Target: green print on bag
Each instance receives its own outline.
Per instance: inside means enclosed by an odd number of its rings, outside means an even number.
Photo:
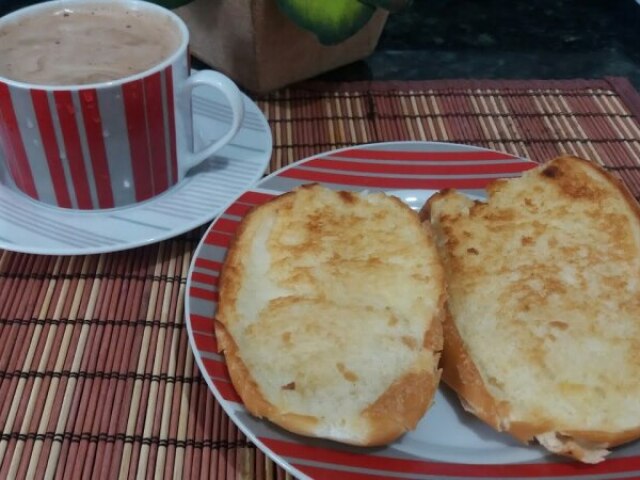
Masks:
[[[412,0],[277,0],[278,7],[295,23],[299,26],[314,33],[322,44],[328,45],[337,44],[357,33],[370,19],[378,7],[393,12],[397,11],[409,5]]]

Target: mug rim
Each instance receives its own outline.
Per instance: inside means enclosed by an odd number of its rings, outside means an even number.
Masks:
[[[61,7],[81,5],[85,6],[89,3],[111,5],[115,4],[130,5],[132,9],[143,10],[152,10],[171,19],[181,36],[180,44],[171,54],[155,65],[143,71],[113,80],[82,84],[55,85],[43,83],[33,83],[11,79],[0,74],[0,82],[16,88],[41,90],[46,91],[72,91],[109,88],[119,86],[137,80],[143,79],[160,71],[175,63],[180,56],[186,51],[189,43],[189,32],[187,26],[181,18],[169,9],[145,0],[50,0],[21,8],[0,18],[0,27],[11,23],[42,10],[53,9],[56,5]]]

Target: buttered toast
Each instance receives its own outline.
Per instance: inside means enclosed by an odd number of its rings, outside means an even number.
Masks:
[[[608,452],[608,448],[640,437],[640,211],[637,203],[618,181],[594,163],[566,155],[526,172],[521,178],[495,181],[487,187],[487,202],[474,201],[455,191],[447,190],[434,195],[421,210],[422,219],[433,226],[444,267],[448,291],[448,315],[444,322],[443,380],[457,393],[465,408],[499,431],[506,431],[526,443],[534,439],[553,452],[591,463],[600,462]]]
[[[358,445],[379,445],[389,443],[417,424],[432,401],[440,376],[438,365],[442,342],[441,320],[445,301],[444,274],[428,224],[422,226],[417,214],[399,200],[379,193],[367,194],[334,191],[318,185],[306,185],[255,208],[243,220],[228,253],[221,275],[216,334],[220,348],[224,352],[231,379],[245,406],[254,415],[265,418],[293,432]]]

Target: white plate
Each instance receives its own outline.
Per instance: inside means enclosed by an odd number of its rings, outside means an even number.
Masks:
[[[188,275],[185,312],[191,346],[197,363],[209,387],[226,412],[250,440],[296,477],[353,480],[368,478],[436,479],[497,478],[569,478],[573,479],[640,478],[640,444],[636,443],[617,449],[606,462],[590,466],[549,455],[539,447],[525,447],[507,435],[496,432],[462,409],[459,401],[442,385],[437,392],[434,404],[415,429],[384,448],[357,448],[288,433],[269,422],[256,419],[247,412],[230,382],[223,356],[218,354],[214,321],[217,304],[217,281],[231,235],[249,208],[304,183],[319,182],[334,189],[382,191],[395,195],[417,211],[434,192],[444,188],[458,188],[473,197],[483,198],[485,185],[493,179],[516,176],[535,166],[533,162],[507,154],[470,146],[428,142],[396,142],[361,146],[330,152],[300,161],[265,178],[226,207],[205,234],[196,252]]]
[[[59,208],[35,201],[25,195],[7,187],[8,180],[0,154],[0,248],[27,253],[64,255],[101,253],[122,250],[161,241],[178,235],[211,221],[226,204],[257,181],[265,173],[272,151],[272,140],[270,128],[259,108],[245,95],[245,116],[241,129],[231,142],[220,150],[212,157],[190,171],[184,180],[160,196],[133,206],[97,211],[78,211]],[[194,96],[194,130],[200,143],[221,137],[228,128],[230,112],[221,94],[211,89],[198,89]]]

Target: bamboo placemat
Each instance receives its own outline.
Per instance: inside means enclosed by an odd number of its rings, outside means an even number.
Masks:
[[[71,257],[39,256],[0,251],[0,478],[241,478],[280,479],[288,475],[256,449],[222,412],[194,364],[183,320],[183,300],[188,267],[203,228],[171,240],[130,251],[100,255]],[[612,78],[592,81],[449,81],[330,84],[303,84],[255,99],[272,126],[274,149],[270,171],[307,156],[348,145],[395,140],[432,140],[480,145],[541,161],[565,152],[596,160],[624,180],[636,197],[640,198],[640,96],[625,79]]]

